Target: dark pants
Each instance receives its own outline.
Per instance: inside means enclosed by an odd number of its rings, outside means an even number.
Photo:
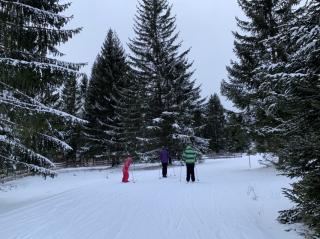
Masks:
[[[162,175],[163,177],[167,177],[167,171],[168,163],[162,163]]]
[[[195,180],[195,176],[194,169],[195,164],[193,163],[188,163],[186,164],[187,170],[187,175],[186,179],[188,183],[190,181],[190,177],[191,175],[191,179],[194,183]]]

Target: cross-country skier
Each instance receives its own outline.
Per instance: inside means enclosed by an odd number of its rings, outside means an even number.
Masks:
[[[132,162],[132,157],[129,155],[125,161],[123,167],[123,175],[122,182],[125,183],[129,182],[129,168]]]
[[[168,150],[164,147],[163,148],[160,153],[160,160],[162,164],[162,175],[164,178],[167,177],[167,169],[170,157]]]
[[[187,147],[184,151],[182,157],[183,160],[186,164],[186,168],[187,172],[186,181],[189,182],[190,180],[190,175],[193,183],[195,180],[195,176],[194,169],[197,156],[196,152],[194,150],[191,146],[187,146]]]

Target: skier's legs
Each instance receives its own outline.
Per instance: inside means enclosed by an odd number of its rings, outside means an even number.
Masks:
[[[190,164],[190,169],[191,179],[194,183],[195,181],[195,169],[194,171],[195,164]]]
[[[166,163],[162,163],[162,173],[163,177],[166,177],[167,175],[167,170],[168,164]]]
[[[164,178],[165,174],[165,166],[163,162],[162,164],[162,175]]]
[[[129,175],[128,171],[124,171],[123,173],[123,177],[122,182],[128,182],[129,176]]]
[[[186,180],[188,183],[190,180],[190,175],[191,173],[190,164],[186,164],[187,171],[187,175]]]

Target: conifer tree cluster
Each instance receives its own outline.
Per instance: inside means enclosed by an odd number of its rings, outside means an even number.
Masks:
[[[176,30],[175,17],[171,14],[172,8],[166,0],[144,0],[139,3],[134,29],[136,36],[130,41],[129,46],[131,53],[127,58],[118,38],[111,29],[93,67],[86,100],[85,119],[89,122],[83,134],[87,142],[83,147],[83,152],[91,157],[109,159],[115,155],[133,154],[145,159],[157,158],[159,149],[164,146],[168,147],[173,155],[179,157],[186,144],[192,142],[199,151],[207,149],[208,142],[197,134],[196,129],[195,115],[203,106],[204,101],[200,97],[200,89],[192,78],[193,74],[192,65],[187,58],[189,50],[181,51],[181,42],[177,42],[179,37]]]
[[[238,21],[238,26],[247,32],[246,36],[235,32],[235,51],[239,60],[232,62],[228,68],[229,74],[229,81],[222,84],[222,92],[242,110],[242,115],[246,124],[255,138],[260,150],[266,150],[279,156],[278,166],[284,174],[297,179],[290,189],[285,190],[285,194],[297,205],[291,210],[283,211],[280,218],[282,222],[303,222],[315,229],[316,234],[320,235],[320,218],[319,213],[320,197],[320,176],[319,141],[320,137],[319,124],[319,114],[320,38],[320,2],[316,0],[308,1],[301,6],[294,7],[299,1],[256,1],[239,0],[240,5],[248,17],[248,21]]]
[[[19,168],[25,168],[33,172],[46,175],[54,173],[47,169],[53,166],[51,158],[59,151],[69,150],[70,146],[64,142],[56,126],[71,122],[79,122],[80,120],[71,115],[52,107],[59,97],[56,92],[63,83],[75,77],[82,65],[64,62],[48,57],[49,54],[58,57],[63,54],[57,50],[57,45],[65,42],[80,31],[81,29],[65,30],[64,26],[72,19],[59,14],[67,8],[70,4],[60,4],[59,0],[45,1],[30,1],[0,0],[0,7],[0,136],[0,167],[15,170]]]

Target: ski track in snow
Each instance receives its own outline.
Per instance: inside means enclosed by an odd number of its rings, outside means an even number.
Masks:
[[[293,230],[286,232],[293,227],[279,224],[276,220],[279,210],[290,208],[291,204],[282,194],[282,188],[288,186],[291,181],[287,178],[276,175],[276,171],[271,168],[264,168],[257,163],[261,156],[257,156],[252,159],[254,168],[249,170],[247,158],[210,160],[197,166],[200,181],[195,183],[185,183],[185,168],[182,168],[182,182],[179,181],[180,167],[168,168],[169,178],[159,180],[158,170],[141,170],[133,172],[137,183],[121,184],[121,170],[95,171],[69,172],[60,174],[56,179],[44,180],[38,177],[29,177],[2,185],[3,189],[10,188],[10,190],[0,191],[0,239],[162,239],[303,239]]]

